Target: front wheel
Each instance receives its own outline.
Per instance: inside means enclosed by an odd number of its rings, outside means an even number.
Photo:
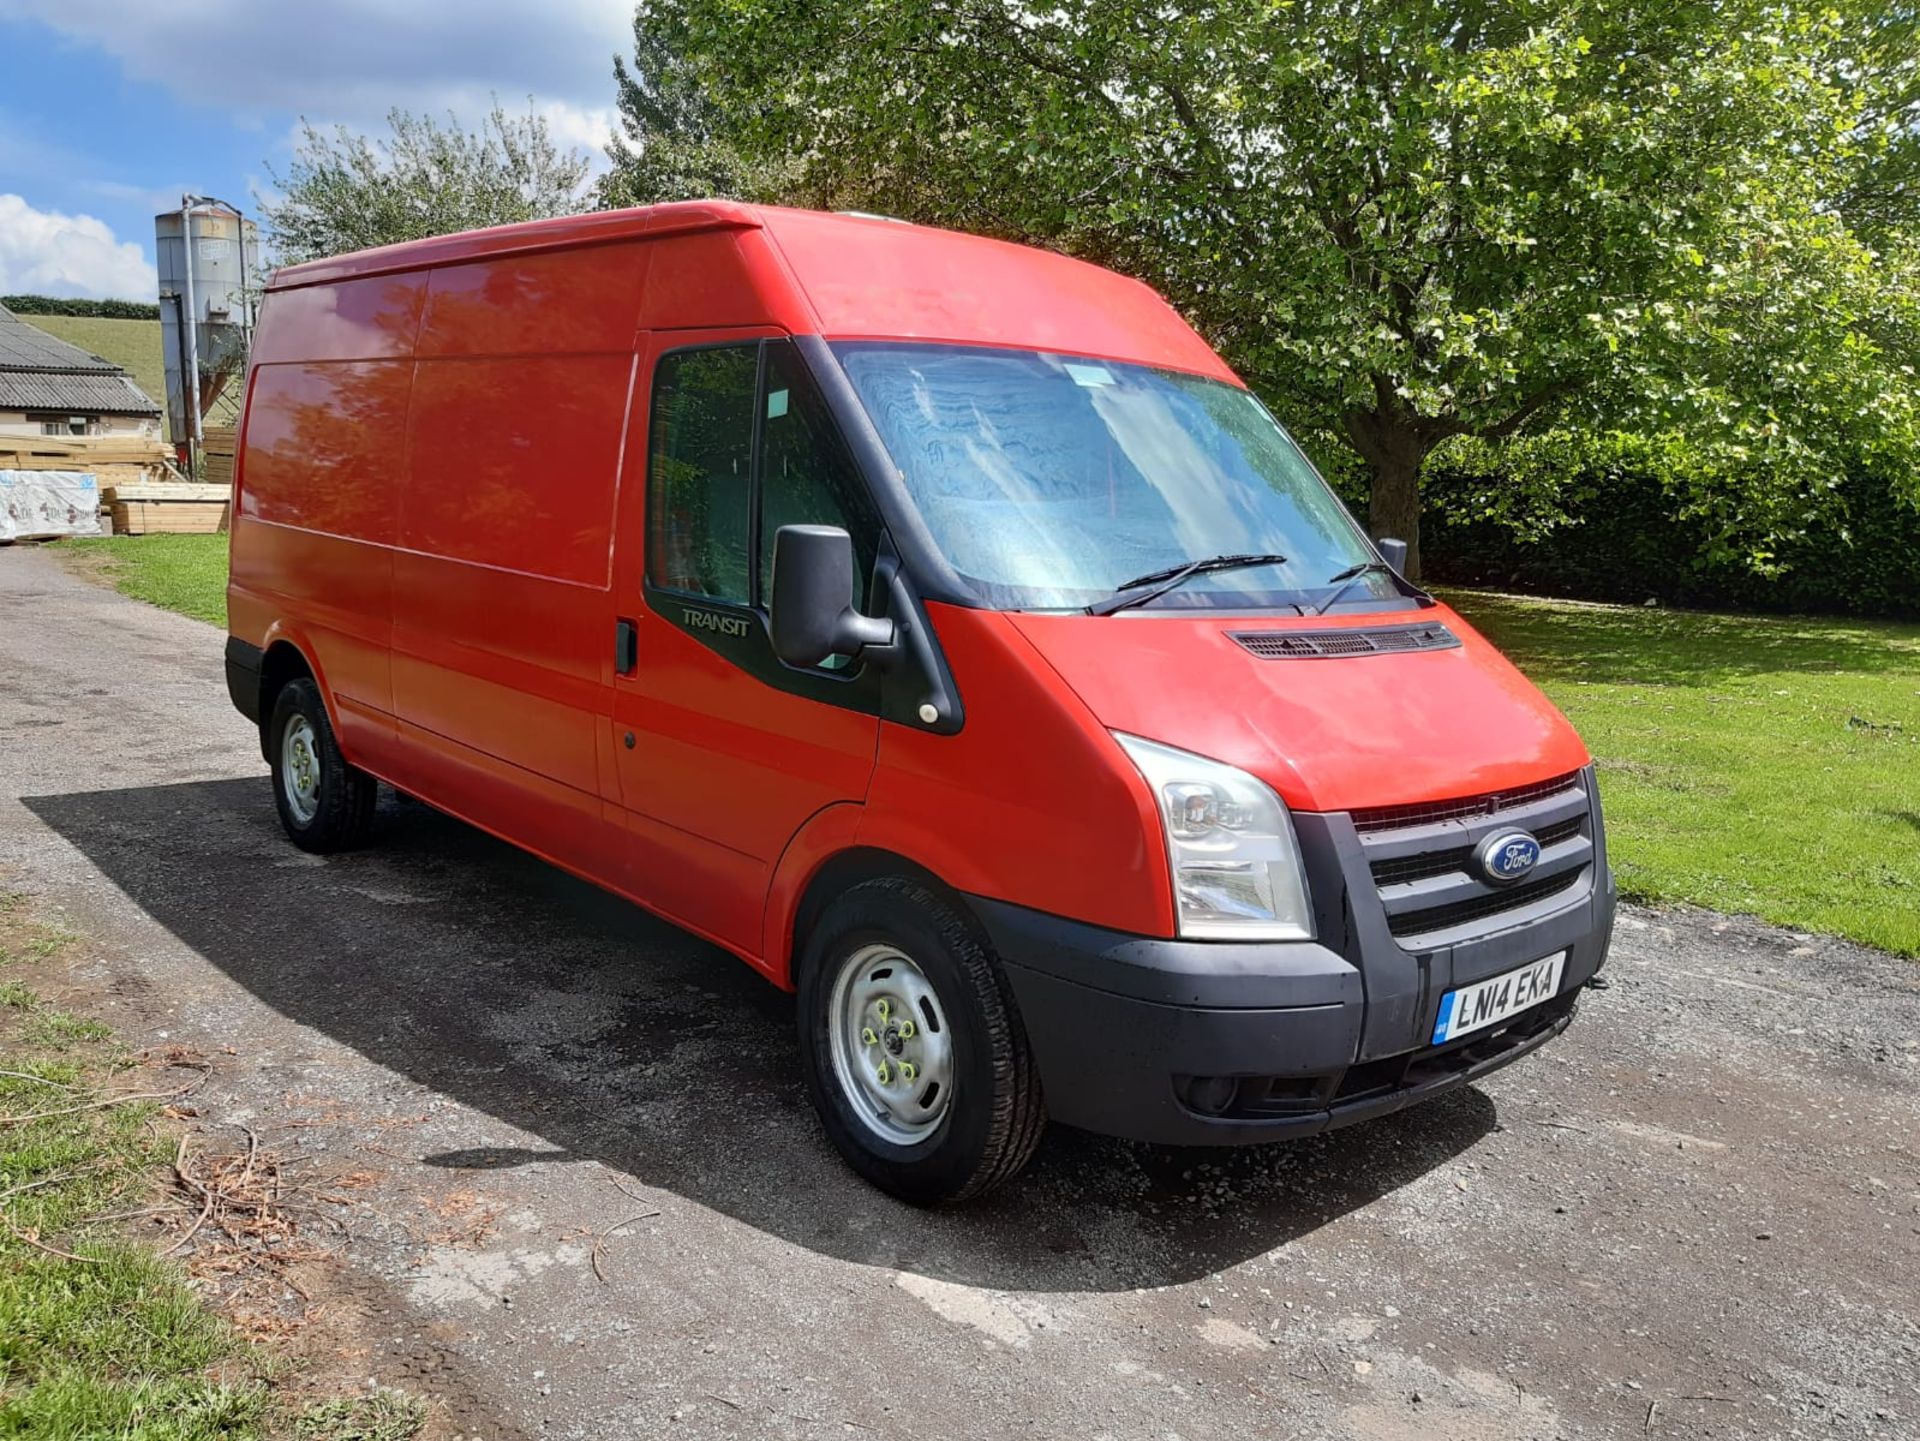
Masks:
[[[316,684],[302,677],[289,682],[278,692],[268,725],[268,751],[277,810],[284,828],[294,844],[309,852],[328,853],[350,849],[364,843],[371,829],[377,794],[376,779],[344,761]]]
[[[854,1169],[878,1187],[918,1205],[963,1202],[1012,1177],[1028,1162],[1044,1131],[1045,1115],[1037,1074],[1010,990],[994,957],[951,903],[916,881],[887,877],[858,884],[834,901],[811,931],[800,964],[798,1022],[807,1086],[829,1136]]]

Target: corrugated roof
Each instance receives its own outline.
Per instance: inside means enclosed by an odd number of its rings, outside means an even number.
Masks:
[[[0,368],[0,409],[139,416],[158,415],[158,407],[125,375],[114,373],[72,374],[46,373]]]
[[[0,305],[0,407],[124,415],[158,415],[161,408],[130,379],[121,367],[34,327]]]

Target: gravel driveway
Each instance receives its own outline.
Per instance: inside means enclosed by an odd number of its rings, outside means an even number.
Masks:
[[[47,551],[0,548],[0,876],[92,937],[71,984],[133,1043],[189,1043],[217,1061],[196,1106],[208,1130],[242,1124],[354,1187],[350,1241],[341,1242],[331,1318],[348,1366],[441,1399],[439,1433],[493,1437],[1287,1437],[1920,1436],[1920,965],[1743,921],[1624,909],[1604,992],[1589,995],[1568,1036],[1485,1084],[1391,1118],[1280,1149],[1219,1153],[1159,1151],[1055,1130],[1027,1176],[969,1211],[926,1215],[868,1190],[830,1154],[801,1093],[787,1000],[715,949],[418,804],[384,800],[377,848],[321,860],[282,841],[254,735],[223,692],[220,633],[73,579]]]

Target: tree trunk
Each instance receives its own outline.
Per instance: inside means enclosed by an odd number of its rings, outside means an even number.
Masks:
[[[1393,537],[1404,539],[1407,544],[1406,574],[1408,578],[1417,580],[1421,574],[1420,513],[1419,479],[1424,454],[1393,452],[1373,460],[1369,497],[1369,528],[1374,538]]]
[[[1368,529],[1375,538],[1402,538],[1408,546],[1406,572],[1409,579],[1418,579],[1421,569],[1419,476],[1435,440],[1433,423],[1416,416],[1398,398],[1385,378],[1375,377],[1381,405],[1373,411],[1349,411],[1343,418],[1349,441],[1370,469]]]

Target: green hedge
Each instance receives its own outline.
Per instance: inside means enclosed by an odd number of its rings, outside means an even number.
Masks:
[[[1857,475],[1842,482],[1826,519],[1777,548],[1774,576],[1757,575],[1736,560],[1713,561],[1714,540],[1708,520],[1689,516],[1655,476],[1630,472],[1580,476],[1566,486],[1559,502],[1572,521],[1531,540],[1487,516],[1487,476],[1436,466],[1424,477],[1422,538],[1425,573],[1431,580],[1571,598],[1680,606],[1902,618],[1920,618],[1920,510],[1883,479]]]
[[[159,320],[160,312],[158,304],[109,299],[102,300],[23,295],[0,296],[0,305],[18,315],[50,315],[139,320]]]

